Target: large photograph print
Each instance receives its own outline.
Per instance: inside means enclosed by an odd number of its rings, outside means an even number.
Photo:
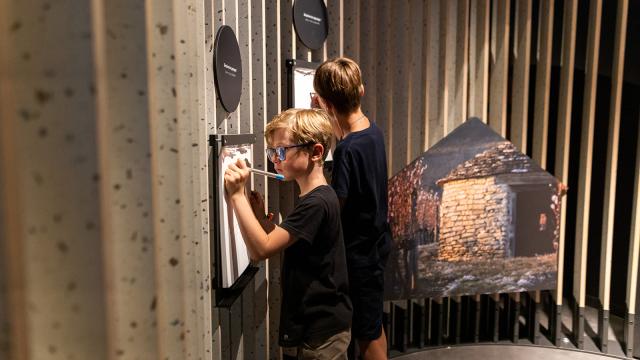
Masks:
[[[385,297],[390,300],[424,297],[439,297],[552,289],[556,287],[560,208],[564,186],[525,155],[479,120],[474,118],[464,123],[389,180],[389,220],[392,231],[393,242],[385,277]]]

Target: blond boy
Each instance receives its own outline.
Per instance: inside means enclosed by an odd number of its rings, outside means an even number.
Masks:
[[[267,157],[272,161],[277,172],[285,176],[285,181],[296,181],[300,189],[300,198],[292,213],[279,225],[272,224],[264,214],[264,202],[259,194],[252,191],[248,198],[244,191],[249,172],[243,160],[230,165],[224,176],[227,195],[236,215],[251,258],[256,261],[268,258],[284,250],[284,257],[282,269],[282,295],[279,341],[280,345],[286,347],[297,347],[298,359],[346,359],[346,352],[350,339],[352,306],[349,298],[345,250],[340,219],[340,206],[336,195],[325,179],[322,166],[332,135],[331,125],[327,114],[323,110],[310,109],[290,109],[276,116],[265,128],[265,137],[268,144]]]

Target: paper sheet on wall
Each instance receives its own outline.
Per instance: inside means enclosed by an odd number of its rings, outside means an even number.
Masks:
[[[219,221],[220,231],[221,269],[222,287],[225,288],[231,287],[235,281],[239,278],[250,263],[248,252],[236,217],[233,211],[231,204],[227,202],[226,196],[219,196]],[[252,156],[252,144],[242,144],[222,147],[219,156],[219,182],[219,194],[225,194],[224,183],[224,174],[230,163],[234,163],[239,159],[245,159],[251,162]]]

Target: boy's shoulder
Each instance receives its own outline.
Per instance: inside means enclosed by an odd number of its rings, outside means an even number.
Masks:
[[[321,185],[310,191],[310,192],[303,196],[301,200],[312,201],[318,201],[331,203],[338,201],[336,193],[332,187],[328,185]]]

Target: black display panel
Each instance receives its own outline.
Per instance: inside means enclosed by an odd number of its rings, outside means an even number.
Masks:
[[[298,36],[302,43],[310,49],[315,50],[321,48],[328,35],[328,23],[327,10],[323,0],[296,0],[293,7],[293,20],[295,29]]]
[[[225,25],[220,27],[216,35],[214,49],[214,63],[215,83],[219,98],[224,108],[228,112],[232,112],[236,110],[240,100],[242,89],[242,62],[238,42],[234,32],[231,27]]]

